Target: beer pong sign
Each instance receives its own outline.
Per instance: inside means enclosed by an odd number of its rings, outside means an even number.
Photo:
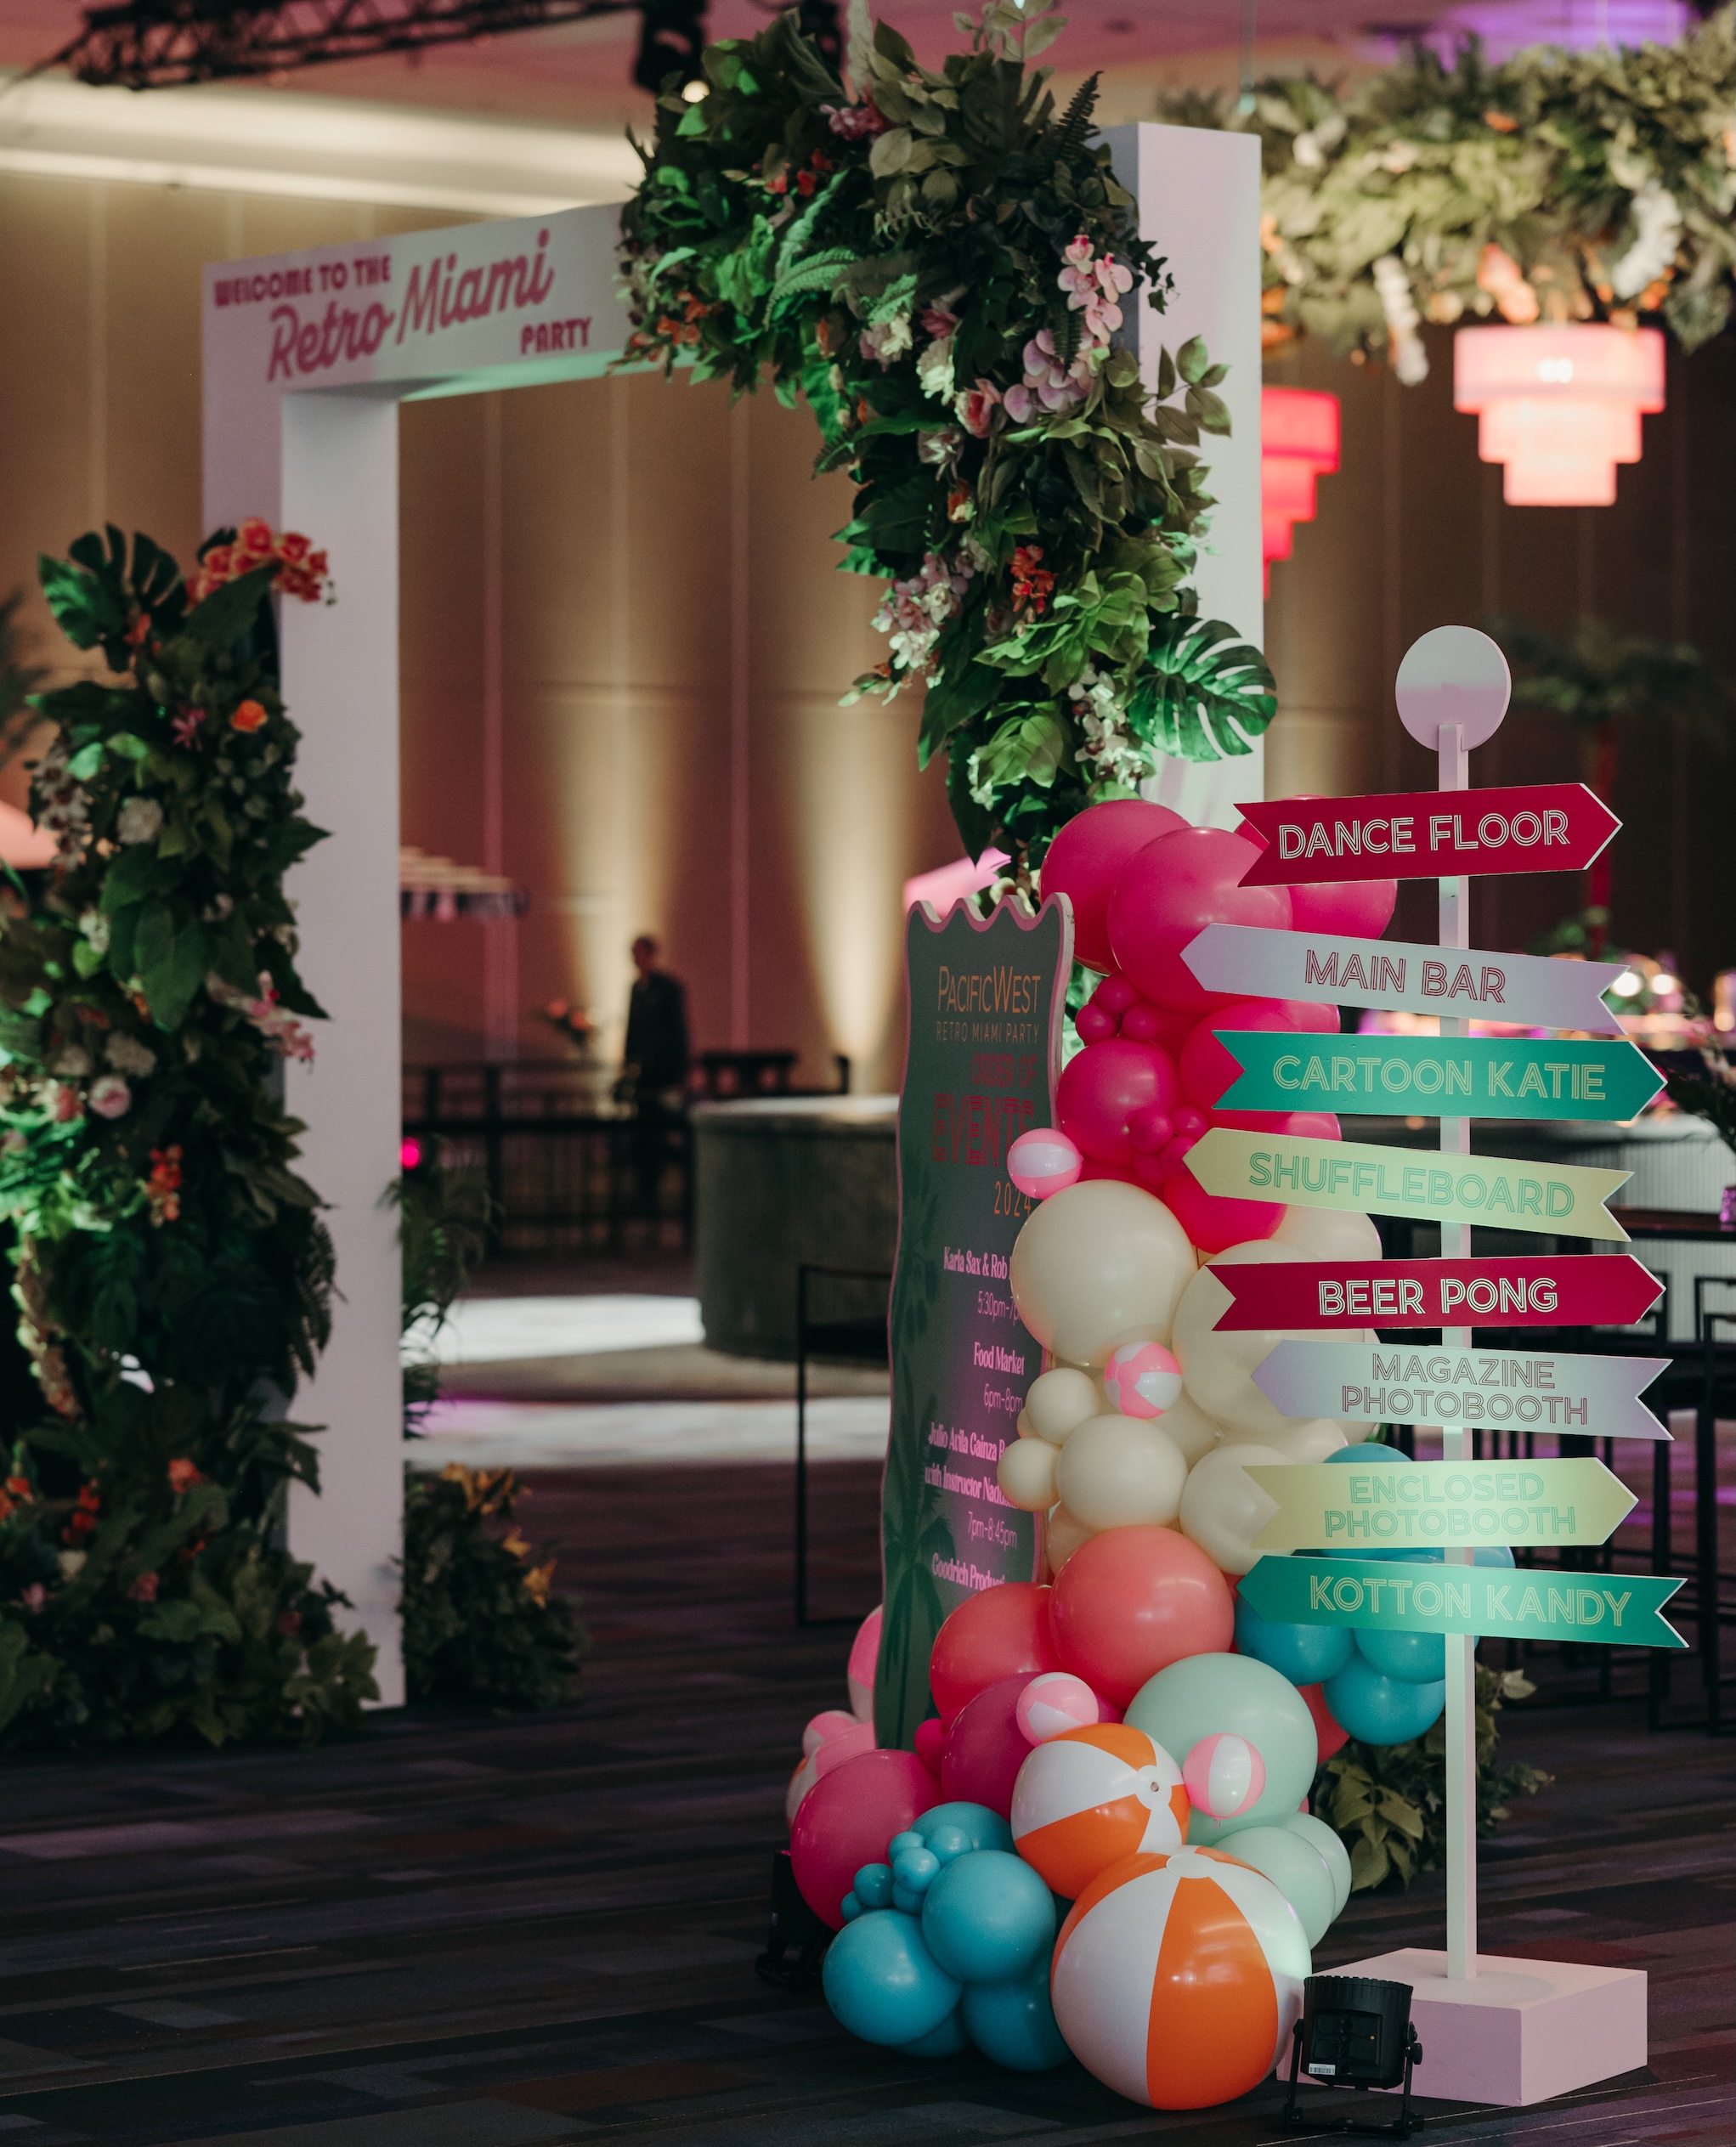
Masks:
[[[1584,869],[1602,852],[1621,823],[1584,783],[1483,788],[1457,794],[1436,792],[1250,802],[1239,810],[1267,845],[1242,878],[1245,886],[1303,884],[1330,881],[1501,874]]]
[[[1231,1293],[1232,1302],[1215,1324],[1222,1331],[1437,1327],[1473,1321],[1479,1326],[1626,1325],[1641,1319],[1662,1294],[1663,1284],[1632,1255],[1569,1255],[1558,1257],[1378,1260],[1213,1266],[1213,1272]]]

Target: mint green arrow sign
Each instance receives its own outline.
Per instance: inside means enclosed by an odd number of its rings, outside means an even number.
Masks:
[[[1278,1622],[1681,1649],[1687,1644],[1660,1613],[1683,1581],[1634,1574],[1609,1575],[1560,1571],[1265,1556],[1240,1582],[1240,1594],[1262,1618]]]
[[[1216,1031],[1243,1071],[1218,1104],[1224,1110],[1390,1112],[1415,1116],[1624,1121],[1632,1118],[1663,1087],[1662,1079],[1643,1053],[1626,1039],[1597,1042],[1488,1038],[1348,1037],[1329,1040],[1287,1031]]]

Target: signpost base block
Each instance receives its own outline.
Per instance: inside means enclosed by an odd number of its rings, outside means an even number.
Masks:
[[[1643,1970],[1479,1955],[1475,1980],[1449,1981],[1444,1952],[1410,1948],[1332,1969],[1332,1975],[1398,1981],[1413,1986],[1411,2019],[1423,2051],[1411,2088],[1417,2097],[1513,2106],[1533,2105],[1644,2066],[1648,2063],[1647,1977]]]

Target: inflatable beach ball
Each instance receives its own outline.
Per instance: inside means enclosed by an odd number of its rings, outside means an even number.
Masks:
[[[1054,1957],[1051,1990],[1056,2020],[1071,2050],[1095,2077],[1128,2099],[1158,2109],[1197,2109],[1219,2105],[1247,2093],[1269,2074],[1286,2048],[1311,1968],[1309,1951],[1297,1912],[1269,1879],[1220,1850],[1184,1846],[1168,1854],[1133,1856],[1101,1873],[1080,1896],[1062,1927]]]
[[[1121,1724],[1101,1724],[1063,1733],[1037,1747],[1021,1766],[1014,1788],[1011,1822],[1015,1849],[1055,1891],[1066,1900],[1076,1900],[1099,1874],[1131,1855],[1180,1848],[1186,1838],[1190,1805],[1179,1768],[1171,1756],[1145,1733]]]
[[[1123,1415],[1143,1420],[1156,1419],[1172,1408],[1180,1394],[1183,1382],[1180,1365],[1168,1349],[1155,1342],[1138,1342],[1123,1345],[1111,1354],[1103,1371],[1103,1385],[1112,1406]]]

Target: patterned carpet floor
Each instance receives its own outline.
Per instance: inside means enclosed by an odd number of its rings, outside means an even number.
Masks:
[[[556,1542],[596,1641],[581,1697],[561,1713],[524,1720],[425,1709],[376,1717],[363,1737],[313,1751],[8,1761],[0,1771],[0,2144],[116,2147],[490,2147],[622,2138],[671,2147],[922,2147],[1028,2139],[1048,2147],[1120,2139],[1276,2147],[1279,2088],[1204,2114],[1156,2115],[1121,2100],[1074,2067],[1030,2079],[969,2058],[923,2061],[865,2048],[838,2031],[817,1996],[789,1996],[755,1979],[783,1786],[807,1715],[840,1701],[847,1625],[794,1630],[789,1608],[789,1469],[745,1462],[540,1472],[526,1532]],[[1481,1895],[1485,1952],[1643,1966],[1651,1980],[1650,2068],[1522,2112],[1427,2105],[1428,2139],[1516,2147],[1729,2142],[1735,2134],[1736,1744],[1680,1731],[1650,1737],[1637,1703],[1512,1709],[1504,1749],[1557,1777],[1484,1850]],[[844,1461],[815,1467],[816,1610],[860,1615],[874,1602],[874,1467]],[[1317,1967],[1443,1939],[1442,1881],[1428,1876],[1406,1896],[1358,1897],[1319,1952]]]

